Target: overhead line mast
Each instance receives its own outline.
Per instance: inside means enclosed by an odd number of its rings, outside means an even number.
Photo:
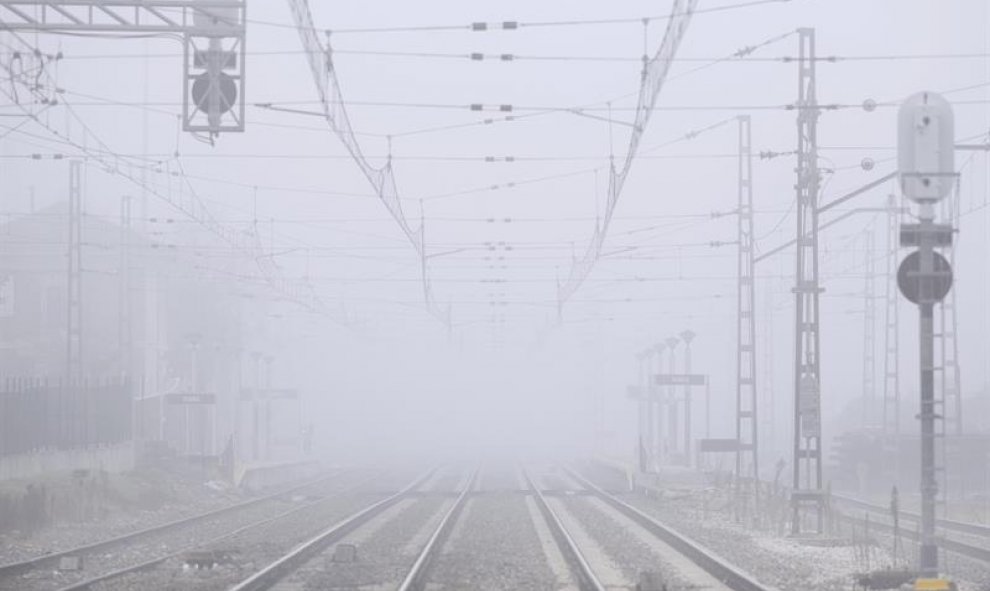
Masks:
[[[737,324],[737,348],[735,486],[737,505],[750,496],[745,490],[747,479],[751,484],[754,510],[759,507],[758,420],[758,399],[756,383],[756,326],[755,315],[754,226],[751,119],[748,115],[739,116],[738,205],[738,261]]]
[[[791,502],[792,511],[791,530],[795,536],[803,533],[804,512],[810,507],[814,515],[815,531],[820,534],[824,531],[825,500],[822,479],[821,387],[819,301],[821,290],[819,280],[818,226],[820,179],[818,164],[817,129],[819,110],[816,94],[815,30],[803,27],[799,32],[799,72],[797,169],[796,238],[796,272],[795,299],[794,416],[793,471]]]

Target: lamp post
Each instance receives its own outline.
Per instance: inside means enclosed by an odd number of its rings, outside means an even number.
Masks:
[[[686,466],[690,467],[692,463],[692,454],[691,437],[692,423],[691,400],[691,385],[686,383],[684,386],[684,440],[685,462]],[[691,343],[697,334],[690,330],[680,332],[680,336],[685,345],[684,358],[684,370],[685,374],[691,374],[692,368]]]
[[[676,395],[676,387],[672,385],[667,387],[668,413],[668,446],[672,453],[676,453],[678,447],[679,431],[678,421],[679,419],[679,405]],[[668,374],[673,375],[676,371],[676,348],[680,341],[677,337],[671,337],[665,340],[669,351],[668,364]]]
[[[253,378],[253,385],[251,401],[252,409],[252,461],[259,461],[260,453],[259,449],[260,441],[259,393],[262,386],[260,374],[260,364],[263,354],[258,351],[251,351]]]
[[[264,428],[265,434],[265,447],[264,449],[266,461],[271,459],[271,408],[272,368],[272,364],[274,360],[273,356],[269,354],[264,356],[264,361],[266,365],[265,380],[265,388],[266,392],[265,401],[265,424]]]
[[[649,370],[648,361],[651,350],[646,349],[636,354],[639,367],[639,382],[640,388],[638,404],[638,428],[637,451],[640,469],[644,472],[648,471],[651,440],[648,433],[650,425],[648,415],[649,399],[647,394],[649,386]]]
[[[190,382],[189,389],[190,393],[196,393],[198,388],[198,353],[202,340],[202,336],[197,333],[189,333],[186,338],[190,351]],[[184,450],[187,457],[191,452],[191,424],[192,415],[190,405],[186,403],[184,411],[184,427],[185,431],[184,444]]]
[[[655,384],[655,374],[663,373],[663,357],[666,350],[666,345],[662,342],[654,345],[653,348],[656,354],[656,360],[655,371],[650,375],[651,403],[655,408],[656,416],[655,414],[654,426],[656,433],[656,438],[654,443],[658,469],[666,454],[666,448],[664,440],[664,434],[665,430],[663,424],[665,408],[664,401],[658,388]],[[651,395],[654,390],[656,391],[656,396]]]

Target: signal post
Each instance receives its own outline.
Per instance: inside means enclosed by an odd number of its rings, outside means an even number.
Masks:
[[[919,337],[921,452],[921,541],[919,555],[919,576],[925,579],[937,577],[940,569],[935,534],[935,500],[938,493],[935,447],[936,420],[944,420],[935,410],[933,307],[948,294],[952,284],[952,270],[950,264],[935,248],[951,245],[953,229],[950,224],[936,224],[934,204],[947,196],[953,188],[957,175],[954,169],[954,125],[952,108],[947,101],[936,93],[922,92],[912,96],[901,106],[898,117],[898,159],[900,183],[903,193],[918,205],[918,223],[902,225],[900,235],[901,247],[916,247],[915,251],[905,258],[898,269],[898,284],[902,294],[919,308]]]

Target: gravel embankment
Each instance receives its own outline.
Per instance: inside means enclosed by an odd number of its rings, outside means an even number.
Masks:
[[[291,583],[302,582],[302,589],[315,591],[329,589],[395,589],[407,574],[425,541],[424,535],[432,532],[440,517],[453,500],[437,498],[423,498],[407,502],[396,515],[388,516],[385,523],[375,524],[367,534],[357,530],[354,537],[349,536],[342,542],[354,544],[358,553],[354,562],[334,562],[334,547],[287,581]]]
[[[431,575],[429,589],[439,591],[550,591],[559,588],[555,574],[551,570],[522,495],[509,493],[481,495],[470,500],[453,531],[451,538],[438,557]],[[496,481],[488,480],[484,487],[502,485],[502,478]]]
[[[167,591],[221,591],[246,578],[276,560],[297,545],[313,537],[343,519],[387,496],[385,491],[397,485],[396,477],[373,478],[348,491],[334,494],[314,505],[263,524],[255,524],[219,541],[201,543],[196,546],[196,551],[216,551],[227,555],[230,559],[212,568],[198,570],[189,568],[178,558],[171,558],[152,570],[126,575],[101,584],[97,589],[119,591],[138,589],[153,589]],[[208,536],[199,536],[200,541]]]
[[[45,591],[62,587],[186,549],[198,542],[222,536],[261,520],[272,518],[320,497],[337,495],[347,486],[353,486],[355,481],[344,478],[332,478],[292,495],[281,495],[240,509],[187,524],[162,532],[152,533],[130,541],[124,547],[103,549],[83,556],[83,570],[61,572],[49,565],[0,581],[0,590]]]
[[[707,496],[699,491],[681,492],[657,498],[634,494],[623,497],[626,501],[717,553],[730,562],[749,572],[761,582],[784,590],[821,591],[846,591],[852,587],[854,574],[882,568],[894,563],[888,549],[891,545],[881,536],[870,536],[883,542],[880,546],[854,540],[853,535],[848,535],[849,542],[828,546],[815,546],[769,532],[750,528],[736,522],[727,509],[727,500],[718,492]],[[957,560],[953,571],[967,580],[961,582],[961,591],[975,591],[983,587],[968,582],[976,579],[973,572],[959,567]],[[913,554],[909,543],[904,550]]]
[[[93,513],[89,519],[63,521],[31,531],[11,531],[0,534],[0,564],[9,564],[73,548],[199,514],[248,500],[258,495],[225,487],[217,483],[207,483],[160,471],[147,471],[126,475],[110,475],[105,479],[99,479],[99,486],[91,486],[94,482],[86,482],[84,487],[56,480],[42,483],[49,497],[48,503],[76,503],[90,505],[94,510],[80,513]]]
[[[645,572],[656,575],[665,582],[669,591],[680,591],[694,588],[690,582],[685,579],[653,549],[595,502],[587,498],[570,498],[564,506],[566,511],[576,519],[584,530],[589,533],[600,549],[613,564],[617,566],[628,581],[639,581]],[[594,570],[596,561],[585,552]]]

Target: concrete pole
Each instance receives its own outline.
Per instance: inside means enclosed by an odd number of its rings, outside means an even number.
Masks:
[[[665,408],[664,393],[660,391],[659,386],[653,385],[655,395],[653,399],[653,403],[655,410],[655,416],[654,425],[656,436],[654,443],[658,467],[664,461],[668,451],[665,442],[665,435],[664,418]],[[655,375],[663,373],[663,360],[666,347],[665,343],[657,343],[654,347],[656,355]],[[655,378],[651,376],[651,383],[655,382]],[[670,409],[665,409],[668,414]]]
[[[684,439],[685,465],[689,467],[692,465],[692,447],[691,443],[692,431],[692,421],[691,384],[684,384]],[[690,330],[686,330],[680,333],[681,338],[685,344],[684,361],[684,368],[685,374],[691,375],[692,369],[691,343],[697,334]]]
[[[265,388],[269,391],[265,401],[265,460],[271,460],[271,433],[272,429],[271,418],[271,398],[272,378],[272,365],[274,358],[271,354],[264,357],[266,365],[266,383]]]
[[[672,453],[676,454],[679,446],[679,427],[678,422],[680,413],[675,386],[668,386],[667,390],[668,410],[668,434],[669,448]],[[672,375],[676,373],[676,348],[680,341],[677,337],[671,337],[666,340],[667,348],[669,350],[668,367],[668,373]]]
[[[638,427],[637,448],[636,452],[640,467],[647,471],[650,463],[650,442],[648,436],[649,425],[648,420],[648,408],[649,404],[648,391],[649,386],[648,369],[648,349],[637,354],[639,378],[640,396],[638,402]]]
[[[255,351],[251,353],[253,364],[253,385],[252,398],[251,402],[252,408],[252,460],[256,462],[260,459],[260,435],[259,398],[259,391],[262,386],[260,375],[260,363],[262,356],[261,352]]]

